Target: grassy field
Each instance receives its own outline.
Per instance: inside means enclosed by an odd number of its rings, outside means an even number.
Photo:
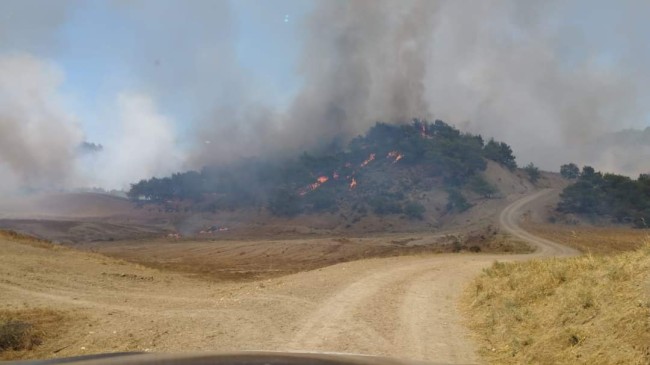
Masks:
[[[480,354],[491,364],[650,364],[650,244],[647,240],[639,249],[613,255],[588,255],[565,259],[550,259],[511,263],[496,263],[482,274],[467,290],[463,298],[471,328],[475,331],[480,347]],[[604,237],[604,242],[610,242]]]
[[[599,227],[577,226],[566,226],[554,224],[538,225],[540,224],[523,224],[524,228],[535,235],[576,248],[585,253],[600,254],[605,254],[618,253],[637,249],[643,245],[644,241],[650,237],[649,230],[627,228],[629,227]]]

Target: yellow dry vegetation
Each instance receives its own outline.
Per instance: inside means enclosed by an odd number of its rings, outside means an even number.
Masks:
[[[0,230],[0,239],[9,240],[26,244],[36,247],[54,249],[60,248],[62,246],[53,245],[50,241],[31,236],[24,234],[11,230]]]
[[[538,236],[576,248],[585,253],[602,254],[616,253],[638,249],[648,237],[648,230],[629,228],[631,227],[601,227],[577,226],[534,224],[528,223],[523,225],[526,231]]]
[[[0,310],[0,360],[11,360],[27,358],[36,353],[35,349],[39,346],[48,341],[63,334],[65,331],[67,319],[67,315],[60,312],[42,308],[31,308],[33,309],[13,310]]]
[[[598,256],[588,255],[572,258],[535,260],[526,262],[496,263],[481,274],[466,291],[463,299],[470,326],[477,336],[482,357],[491,364],[650,364],[650,243],[646,241],[642,247],[636,250],[610,256]]]

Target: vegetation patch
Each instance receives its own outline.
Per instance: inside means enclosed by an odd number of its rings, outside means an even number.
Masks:
[[[648,232],[644,230],[634,229],[630,227],[601,227],[579,226],[571,226],[555,224],[532,224],[528,223],[524,225],[525,230],[537,236],[543,237],[555,242],[559,242],[575,248],[585,253],[598,254],[610,254],[636,250],[643,246],[644,241],[650,239]]]
[[[11,230],[0,230],[0,238],[14,241],[23,243],[27,243],[34,246],[44,248],[49,248],[53,247],[51,241],[42,239],[32,236],[21,233]]]
[[[202,211],[206,212],[231,211],[242,208],[254,208],[261,212],[265,209],[275,216],[292,217],[302,214],[334,213],[339,211],[350,218],[350,207],[362,207],[376,216],[401,215],[414,220],[426,219],[426,207],[417,201],[424,193],[439,190],[449,191],[448,211],[463,212],[471,207],[461,191],[472,191],[482,198],[489,198],[498,193],[496,188],[483,179],[481,173],[487,168],[487,160],[494,160],[512,171],[517,167],[512,150],[506,143],[489,140],[486,144],[481,136],[462,132],[440,120],[431,122],[414,119],[411,123],[399,124],[378,123],[365,134],[353,139],[347,146],[336,143],[317,151],[305,152],[297,157],[278,160],[251,159],[220,166],[207,166],[200,170],[177,173],[167,177],[144,180],[132,185],[128,196],[140,206],[155,205],[159,211],[172,212]]]
[[[50,339],[59,335],[62,329],[62,325],[66,320],[65,315],[55,311],[44,309],[30,309],[26,310],[4,310],[0,311],[0,359],[7,360],[17,359],[27,357],[27,354]]]
[[[638,250],[611,256],[596,256],[588,255],[574,258],[537,260],[527,262],[507,263],[497,262],[472,283],[463,296],[471,328],[475,331],[480,343],[480,354],[491,364],[650,364],[650,244],[646,244]]]
[[[593,219],[607,219],[617,223],[631,224],[637,228],[650,228],[650,175],[642,174],[635,180],[623,175],[597,172],[590,166],[585,166],[580,174],[576,175],[575,166],[565,167],[572,164],[562,166],[565,170],[563,174],[566,178],[576,178],[575,183],[565,188],[561,195],[561,200],[556,209],[563,213],[570,213]]]

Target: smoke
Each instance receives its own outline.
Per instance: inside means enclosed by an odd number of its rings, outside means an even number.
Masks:
[[[522,165],[531,161],[546,169],[557,170],[560,164],[571,161],[623,173],[637,173],[647,168],[641,163],[612,163],[612,155],[617,160],[638,160],[619,148],[617,154],[591,147],[602,135],[624,128],[644,125],[647,112],[644,107],[647,96],[649,48],[641,34],[648,34],[639,15],[650,9],[644,2],[629,1],[613,6],[605,2],[577,1],[522,2],[511,0],[477,2],[473,1],[427,0],[391,1],[360,0],[348,1],[329,0],[317,2],[314,11],[304,22],[304,36],[298,70],[304,84],[287,110],[273,110],[243,99],[240,107],[216,108],[210,116],[216,123],[203,125],[213,143],[199,150],[199,162],[206,163],[240,154],[266,154],[280,150],[291,151],[324,147],[333,140],[342,143],[363,132],[377,121],[408,122],[412,117],[442,119],[468,131],[498,138],[512,145]],[[584,9],[591,9],[595,15],[585,21]],[[618,29],[614,35],[598,22]]]
[[[586,146],[603,133],[643,123],[647,112],[642,108],[647,74],[636,57],[644,57],[648,48],[645,41],[631,35],[639,29],[624,22],[641,21],[635,14],[648,7],[638,2],[629,2],[608,11],[611,6],[584,1],[535,3],[514,1],[361,1],[322,1],[309,20],[301,68],[305,86],[296,99],[283,126],[292,140],[307,146],[338,136],[346,139],[365,130],[376,121],[406,121],[411,117],[441,118],[466,130],[502,139],[512,144],[521,162],[532,161],[548,169],[557,169],[561,163],[572,161],[583,163],[599,160],[585,157]],[[597,7],[605,9],[608,22],[622,26],[619,36],[628,42],[625,49],[615,54],[586,29],[571,25],[584,9]]]
[[[363,132],[375,121],[407,121],[415,117],[430,117],[431,113],[424,97],[428,57],[430,51],[433,21],[438,4],[431,1],[407,1],[398,3],[387,1],[324,1],[314,12],[307,25],[307,37],[299,70],[304,78],[304,87],[291,107],[285,131],[307,146],[336,137],[345,139]]]
[[[81,141],[83,136],[74,116],[62,107],[63,97],[58,89],[63,80],[61,72],[54,66],[25,54],[0,56],[0,171],[3,171],[3,185],[6,190],[11,185],[20,185],[27,188],[62,187],[67,185],[69,177],[75,175],[75,148]]]
[[[615,55],[589,32],[595,30],[573,26],[572,22],[580,16],[579,9],[592,8],[612,8],[607,20],[611,24],[633,18],[631,14],[645,6],[632,6],[632,1],[617,7],[578,1],[533,3],[511,2],[481,2],[468,11],[468,2],[444,2],[436,27],[432,57],[429,63],[427,99],[431,101],[429,107],[438,115],[472,131],[496,136],[512,144],[521,162],[532,161],[548,169],[557,169],[560,164],[572,160],[579,163],[594,162],[597,158],[585,158],[584,148],[603,133],[639,124],[645,119],[641,98],[646,91],[642,86],[647,79],[647,74],[625,59],[625,53]],[[641,56],[646,43],[640,43],[631,46]],[[626,31],[621,29],[620,37],[624,39]],[[604,152],[590,149],[594,153]]]
[[[79,0],[34,1],[30,0],[2,0],[0,4],[0,49],[22,50],[24,52],[36,53],[54,49],[61,46],[54,31],[66,20],[70,10]]]
[[[643,158],[634,158],[634,150],[601,143],[603,135],[622,129],[645,127],[647,115],[650,55],[644,16],[650,10],[647,2],[631,0],[615,3],[588,0],[529,2],[510,0],[471,1],[467,0],[315,0],[311,14],[299,21],[300,55],[296,62],[301,84],[288,105],[273,105],[274,96],[242,61],[237,47],[241,31],[234,5],[228,1],[118,0],[102,3],[105,16],[118,22],[116,32],[94,29],[95,43],[105,43],[115,63],[107,72],[115,91],[100,102],[116,111],[103,119],[112,137],[99,141],[105,150],[87,157],[73,153],[85,136],[59,89],[66,76],[50,61],[68,47],[58,31],[78,10],[72,1],[43,2],[28,0],[0,2],[0,147],[0,170],[19,186],[75,186],[87,184],[120,189],[141,178],[256,155],[267,156],[343,144],[378,121],[407,122],[412,118],[439,118],[471,132],[496,137],[512,145],[521,165],[531,161],[544,168],[557,170],[560,164],[570,161],[632,174],[646,170]],[[268,14],[281,20],[284,14]],[[269,59],[284,56],[270,53]]]
[[[91,186],[102,186],[108,188],[128,188],[128,183],[137,181],[155,176],[166,176],[179,171],[185,158],[178,147],[177,135],[169,119],[160,114],[152,99],[146,95],[130,93],[125,93],[118,96],[117,105],[119,126],[118,135],[114,142],[95,154],[86,156],[85,166],[94,173],[87,175]]]

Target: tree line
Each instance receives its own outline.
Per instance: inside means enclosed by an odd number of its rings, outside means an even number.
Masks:
[[[565,178],[575,179],[574,183],[566,188],[561,194],[561,199],[557,207],[560,212],[579,214],[586,217],[597,218],[606,218],[618,223],[630,223],[639,228],[647,228],[650,223],[650,174],[641,174],[636,180],[626,176],[609,173],[596,172],[593,167],[584,166],[581,172],[575,164],[562,165],[561,172]]]
[[[427,191],[434,187],[445,189],[450,192],[449,210],[463,210],[470,207],[459,190],[467,188],[489,198],[496,190],[480,177],[479,172],[484,171],[488,160],[493,160],[513,171],[517,166],[512,150],[507,144],[490,139],[486,143],[481,136],[465,133],[440,120],[432,122],[416,119],[407,124],[376,123],[366,134],[353,138],[346,148],[337,148],[324,153],[303,153],[294,159],[247,159],[220,166],[207,166],[200,170],[173,174],[168,177],[146,179],[132,185],[128,195],[132,200],[164,204],[173,201],[183,201],[202,211],[230,210],[249,207],[266,207],[274,215],[291,216],[305,212],[335,212],[342,204],[354,205],[363,210],[371,210],[376,214],[404,214],[410,218],[422,218],[424,207],[409,196],[416,191]],[[326,181],[313,188],[318,179]]]

